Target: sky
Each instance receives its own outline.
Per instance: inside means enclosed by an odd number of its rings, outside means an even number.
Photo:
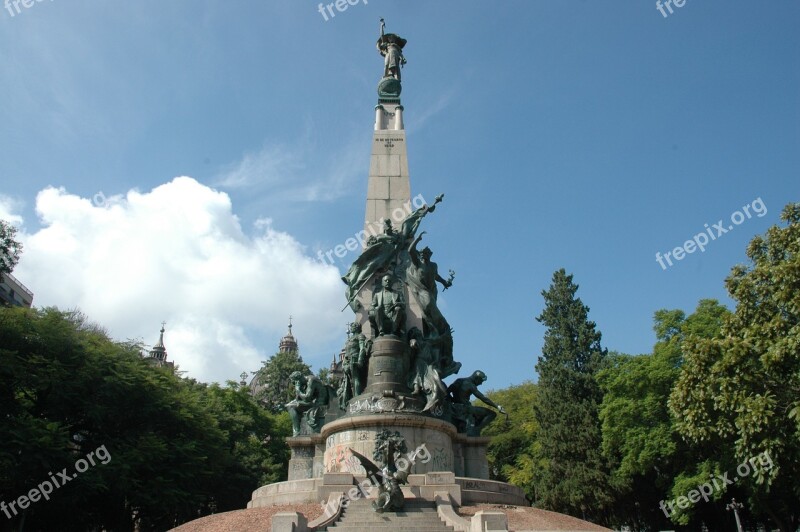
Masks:
[[[363,225],[376,90],[384,66],[375,46],[382,16],[388,30],[407,39],[402,93],[412,194],[446,199],[422,225],[441,271],[456,271],[453,288],[440,293],[440,307],[454,329],[455,358],[463,363],[462,375],[482,368],[488,375],[487,390],[533,380],[545,330],[536,320],[555,270],[570,272],[607,349],[632,354],[650,353],[654,342],[653,313],[662,308],[691,312],[702,298],[716,298],[732,309],[723,281],[734,265],[747,262],[746,243],[777,223],[784,204],[800,201],[800,2],[692,1],[659,9],[654,2],[356,0],[330,12],[312,0],[32,1],[5,4],[0,12],[0,216],[16,225],[25,251],[13,274],[35,293],[34,305],[79,308],[116,338],[155,343],[162,320],[169,357],[189,376],[205,382],[238,380],[241,371],[254,371],[276,350],[291,314],[302,357],[315,368],[326,367],[343,345],[350,314],[340,278],[357,254],[324,265],[317,257],[353,236]]]

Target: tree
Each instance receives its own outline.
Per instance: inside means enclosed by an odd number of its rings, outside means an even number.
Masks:
[[[487,451],[491,479],[512,483],[526,489],[529,498],[533,500],[532,479],[532,446],[536,441],[536,424],[534,418],[533,406],[536,395],[536,385],[529,381],[500,390],[487,392],[487,396],[497,404],[502,404],[509,417],[499,415],[481,434],[492,438]]]
[[[708,479],[707,468],[719,469],[720,449],[714,452],[686,444],[676,431],[667,403],[671,391],[678,378],[683,360],[682,344],[688,336],[711,338],[719,336],[723,318],[729,312],[715,300],[701,300],[694,313],[687,318],[682,310],[660,310],[655,313],[654,324],[657,340],[652,354],[635,356],[615,354],[609,356],[606,366],[597,376],[604,394],[599,414],[602,423],[603,453],[612,465],[612,484],[616,493],[613,525],[618,526],[626,525],[636,530],[655,530],[668,528],[672,525],[660,505],[660,501],[668,501],[686,493],[686,488],[675,493],[675,478],[696,479],[690,490]],[[694,530],[701,528],[701,521],[708,520],[708,508],[695,506],[686,511],[677,507],[675,523],[692,524]]]
[[[225,472],[217,478],[212,491],[217,512],[243,508],[255,489],[263,485],[286,480],[288,471],[289,451],[284,439],[291,434],[291,423],[286,413],[276,416],[271,414],[255,401],[248,389],[230,380],[224,388],[218,384],[200,385],[206,406],[226,436],[226,447],[228,459]]]
[[[756,236],[746,249],[751,266],[735,266],[726,281],[726,288],[736,303],[736,310],[723,324],[721,338],[691,338],[684,343],[685,362],[670,400],[670,407],[677,420],[678,431],[691,442],[711,442],[733,449],[739,463],[766,452],[775,465],[740,480],[736,486],[747,491],[750,512],[756,515],[768,515],[782,531],[795,530],[800,522],[797,502],[800,498],[800,407],[800,203],[786,205],[781,215],[786,227],[773,226],[763,236]]]
[[[0,220],[0,279],[2,279],[2,274],[10,274],[18,263],[19,257],[22,251],[22,244],[15,239],[17,229],[4,220]]]
[[[293,350],[279,351],[268,360],[264,362],[263,367],[256,373],[255,384],[257,388],[256,399],[271,412],[275,414],[285,411],[285,404],[293,399],[295,395],[294,387],[289,380],[289,376],[295,371],[299,371],[304,375],[311,373],[310,366],[304,363],[298,351]]]
[[[601,436],[598,408],[603,395],[595,378],[607,354],[600,344],[601,335],[588,318],[589,309],[575,296],[578,286],[572,282],[573,277],[562,269],[555,272],[549,290],[542,292],[546,307],[537,319],[547,327],[542,354],[536,366],[539,377],[534,413],[539,429],[538,467],[533,471],[537,498],[535,504],[545,508],[597,521],[605,521],[605,510],[611,501],[608,472],[601,453]]]
[[[156,368],[144,361],[135,345],[111,341],[101,328],[88,322],[80,312],[52,309],[0,308],[0,501],[11,502],[61,471],[79,474],[53,491],[48,501],[40,501],[0,521],[21,530],[163,530],[211,512],[244,507],[254,489],[263,483],[284,479],[288,457],[283,438],[291,432],[286,414],[272,417],[242,390],[203,384],[179,377],[168,368]],[[77,462],[102,447],[110,458],[80,472]]]
[[[320,367],[317,373],[317,378],[325,384],[334,388],[338,388],[339,381],[333,377],[334,375],[329,368],[325,367]]]

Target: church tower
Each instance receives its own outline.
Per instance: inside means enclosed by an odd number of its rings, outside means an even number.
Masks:
[[[295,338],[292,334],[292,318],[293,317],[289,316],[288,333],[280,340],[279,347],[279,352],[285,353],[298,351],[298,344]]]
[[[167,352],[164,343],[165,322],[162,322],[162,326],[160,330],[160,334],[158,342],[154,345],[148,353],[148,356],[144,359],[158,367],[168,366],[174,368],[174,363],[167,361]]]

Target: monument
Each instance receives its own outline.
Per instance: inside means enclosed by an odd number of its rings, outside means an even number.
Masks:
[[[486,452],[489,438],[479,436],[481,430],[504,410],[477,389],[487,378],[477,367],[468,377],[457,378],[448,386],[443,380],[460,372],[451,326],[438,307],[439,286],[444,291],[454,286],[455,271],[443,278],[428,246],[418,249],[426,232],[419,229],[430,218],[442,216],[444,194],[437,196],[433,202],[411,211],[411,193],[403,116],[401,70],[406,61],[402,52],[408,41],[395,34],[386,32],[383,19],[376,47],[384,60],[383,76],[379,82],[368,182],[364,229],[372,235],[343,278],[345,311],[352,315],[342,359],[343,378],[335,394],[307,376],[293,375],[298,398],[287,405],[295,425],[294,436],[286,440],[291,450],[288,481],[256,489],[248,507],[294,502],[316,502],[369,483],[375,511],[396,512],[410,499],[433,501],[445,498],[454,504],[477,503],[528,504],[521,489],[505,483],[490,480]],[[469,402],[474,395],[493,409],[475,406]],[[395,467],[402,460],[409,468]],[[375,465],[368,457],[378,460],[382,465]],[[407,449],[417,449],[406,456]]]

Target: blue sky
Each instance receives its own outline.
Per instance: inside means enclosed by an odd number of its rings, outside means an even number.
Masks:
[[[653,345],[652,316],[660,308],[693,309],[701,298],[718,298],[730,306],[723,282],[733,264],[745,262],[745,244],[777,221],[783,205],[799,199],[800,143],[800,4],[790,0],[764,2],[689,0],[665,19],[652,2],[529,1],[485,2],[363,0],[326,21],[312,0],[130,2],[53,0],[0,10],[0,147],[0,214],[18,224],[26,250],[15,274],[36,293],[36,305],[78,306],[117,337],[155,342],[161,320],[167,320],[166,344],[173,361],[202,381],[235,379],[274,352],[291,313],[304,358],[320,368],[342,347],[347,319],[340,277],[354,257],[352,253],[330,268],[314,262],[314,257],[351,237],[363,224],[374,105],[383,63],[374,46],[382,16],[390,30],[408,39],[403,90],[412,194],[447,197],[423,227],[441,270],[456,270],[455,287],[441,294],[440,305],[455,331],[455,353],[466,371],[485,369],[492,389],[532,379],[545,331],[536,321],[554,269],[571,271],[607,348],[629,353],[647,353]],[[664,270],[655,259],[721,220],[729,227],[731,214],[759,198],[766,209]]]

